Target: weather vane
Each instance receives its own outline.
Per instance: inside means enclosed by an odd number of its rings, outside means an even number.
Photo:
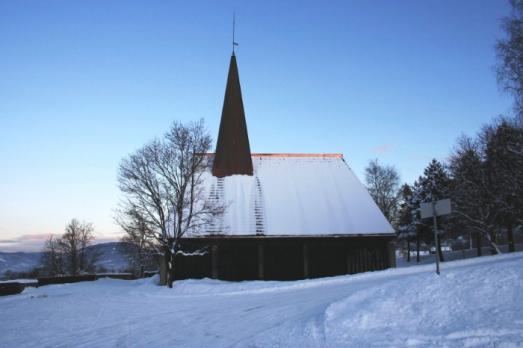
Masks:
[[[235,42],[235,12],[233,12],[233,30],[232,32],[233,36],[232,34],[233,40],[232,40],[233,56],[235,52],[235,46],[238,46],[238,44],[239,43]]]

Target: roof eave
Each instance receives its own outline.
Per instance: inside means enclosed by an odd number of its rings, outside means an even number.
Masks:
[[[182,238],[203,239],[258,239],[281,238],[351,238],[374,237],[394,237],[397,235],[393,232],[391,233],[380,233],[358,234],[328,234],[306,235],[301,234],[299,235],[253,235],[225,234],[215,234],[209,235],[210,234],[203,235],[185,236]]]

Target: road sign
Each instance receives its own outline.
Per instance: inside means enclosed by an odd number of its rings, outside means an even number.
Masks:
[[[436,211],[436,216],[447,215],[451,213],[451,203],[450,199],[442,199],[444,200],[439,200],[435,202],[435,206],[433,207],[433,202],[421,203],[420,208],[421,214],[421,218],[428,218],[433,217],[433,212]]]
[[[421,218],[428,218],[432,217],[434,226],[434,233],[435,249],[439,244],[438,238],[437,223],[437,216],[446,215],[451,213],[451,203],[450,199],[446,199],[435,201],[433,197],[431,202],[423,203],[420,204]],[[440,272],[439,262],[440,264],[439,252],[436,251],[436,272],[439,276]]]

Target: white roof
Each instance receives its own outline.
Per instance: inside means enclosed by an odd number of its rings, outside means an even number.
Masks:
[[[251,235],[284,236],[364,235],[373,234],[393,234],[394,230],[376,205],[367,191],[348,166],[341,155],[333,154],[308,155],[303,154],[252,154],[254,176],[237,175],[220,178],[212,176],[210,169],[205,175],[205,183],[208,199],[219,200],[226,208],[224,214],[216,218],[202,234],[206,235],[217,235],[238,236]]]

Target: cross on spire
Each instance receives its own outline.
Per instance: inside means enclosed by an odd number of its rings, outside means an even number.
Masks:
[[[233,12],[233,20],[232,37],[232,53],[234,56],[235,52],[235,46],[238,46],[238,44],[239,43],[235,42],[235,12]]]

